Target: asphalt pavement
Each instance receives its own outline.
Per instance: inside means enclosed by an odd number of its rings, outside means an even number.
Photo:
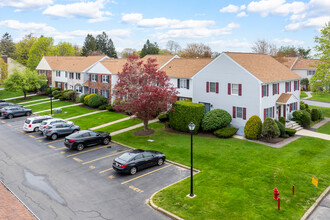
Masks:
[[[107,146],[102,145],[88,148],[81,152],[66,149],[63,144],[63,137],[55,141],[46,140],[38,133],[26,133],[21,130],[25,117],[10,120],[0,119],[0,177],[3,182],[39,219],[146,219],[168,219],[167,217],[149,207],[146,203],[147,199],[155,192],[169,185],[189,176],[189,170],[168,163],[140,171],[134,176],[118,174],[110,168],[113,159],[129,149],[123,146],[111,143]]]

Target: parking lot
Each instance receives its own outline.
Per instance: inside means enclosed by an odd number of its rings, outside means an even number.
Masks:
[[[1,151],[5,153],[5,156],[0,158],[2,161],[6,160],[14,160],[15,163],[20,164],[19,168],[22,176],[16,176],[16,182],[11,182],[13,189],[17,189],[17,194],[22,195],[22,199],[27,205],[36,215],[42,219],[53,217],[55,212],[58,219],[67,219],[69,215],[73,219],[89,217],[91,213],[75,211],[77,203],[90,208],[96,206],[99,214],[96,218],[105,219],[117,219],[121,218],[130,219],[143,219],[153,219],[166,218],[165,216],[153,210],[145,204],[147,199],[155,192],[169,185],[189,176],[189,170],[177,166],[166,162],[165,164],[140,171],[135,176],[116,173],[112,168],[112,163],[113,159],[132,149],[113,143],[86,148],[82,151],[68,150],[64,145],[64,136],[54,141],[46,139],[38,132],[25,133],[22,129],[26,117],[19,117],[17,118],[0,120],[0,135]],[[57,201],[42,190],[35,189],[37,188],[26,183],[26,171],[42,176],[47,176],[49,183],[55,190],[62,199]],[[1,173],[5,183],[7,182],[6,176],[13,176],[7,172],[15,168],[11,167],[7,168],[1,164]],[[34,191],[39,191],[43,195],[33,196],[37,193]],[[20,183],[17,179],[22,180],[24,187]],[[64,203],[69,211],[62,207]],[[137,209],[139,207],[138,213],[133,214]],[[11,143],[12,147],[4,143]],[[51,205],[44,204],[48,201]],[[21,189],[27,187],[26,191]],[[40,198],[40,203],[36,202]],[[31,195],[27,196],[29,191]]]

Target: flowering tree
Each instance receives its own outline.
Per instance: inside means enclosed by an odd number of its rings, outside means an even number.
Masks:
[[[143,61],[139,61],[137,55],[130,55],[127,60],[127,62],[124,66],[122,72],[118,74],[118,81],[115,87],[115,95],[116,99],[115,110],[120,110],[129,111],[144,122],[144,130],[148,130],[148,120],[155,119],[157,112],[167,111],[168,104],[171,104],[176,101],[176,89],[170,84],[169,79],[164,71],[157,71],[156,59],[149,58],[144,65]]]

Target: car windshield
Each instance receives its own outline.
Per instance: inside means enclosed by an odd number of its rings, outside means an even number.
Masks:
[[[129,153],[125,153],[118,158],[124,161],[129,161],[132,157],[133,156]]]
[[[30,124],[31,120],[28,120],[28,118],[25,122],[26,124]]]
[[[47,121],[44,121],[40,124],[42,125],[46,125],[47,123]]]

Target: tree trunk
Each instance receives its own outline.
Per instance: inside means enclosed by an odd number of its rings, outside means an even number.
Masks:
[[[143,121],[144,125],[144,130],[147,131],[148,129],[148,120],[145,120]]]
[[[24,95],[24,99],[26,99],[26,92],[27,91],[23,90]]]

